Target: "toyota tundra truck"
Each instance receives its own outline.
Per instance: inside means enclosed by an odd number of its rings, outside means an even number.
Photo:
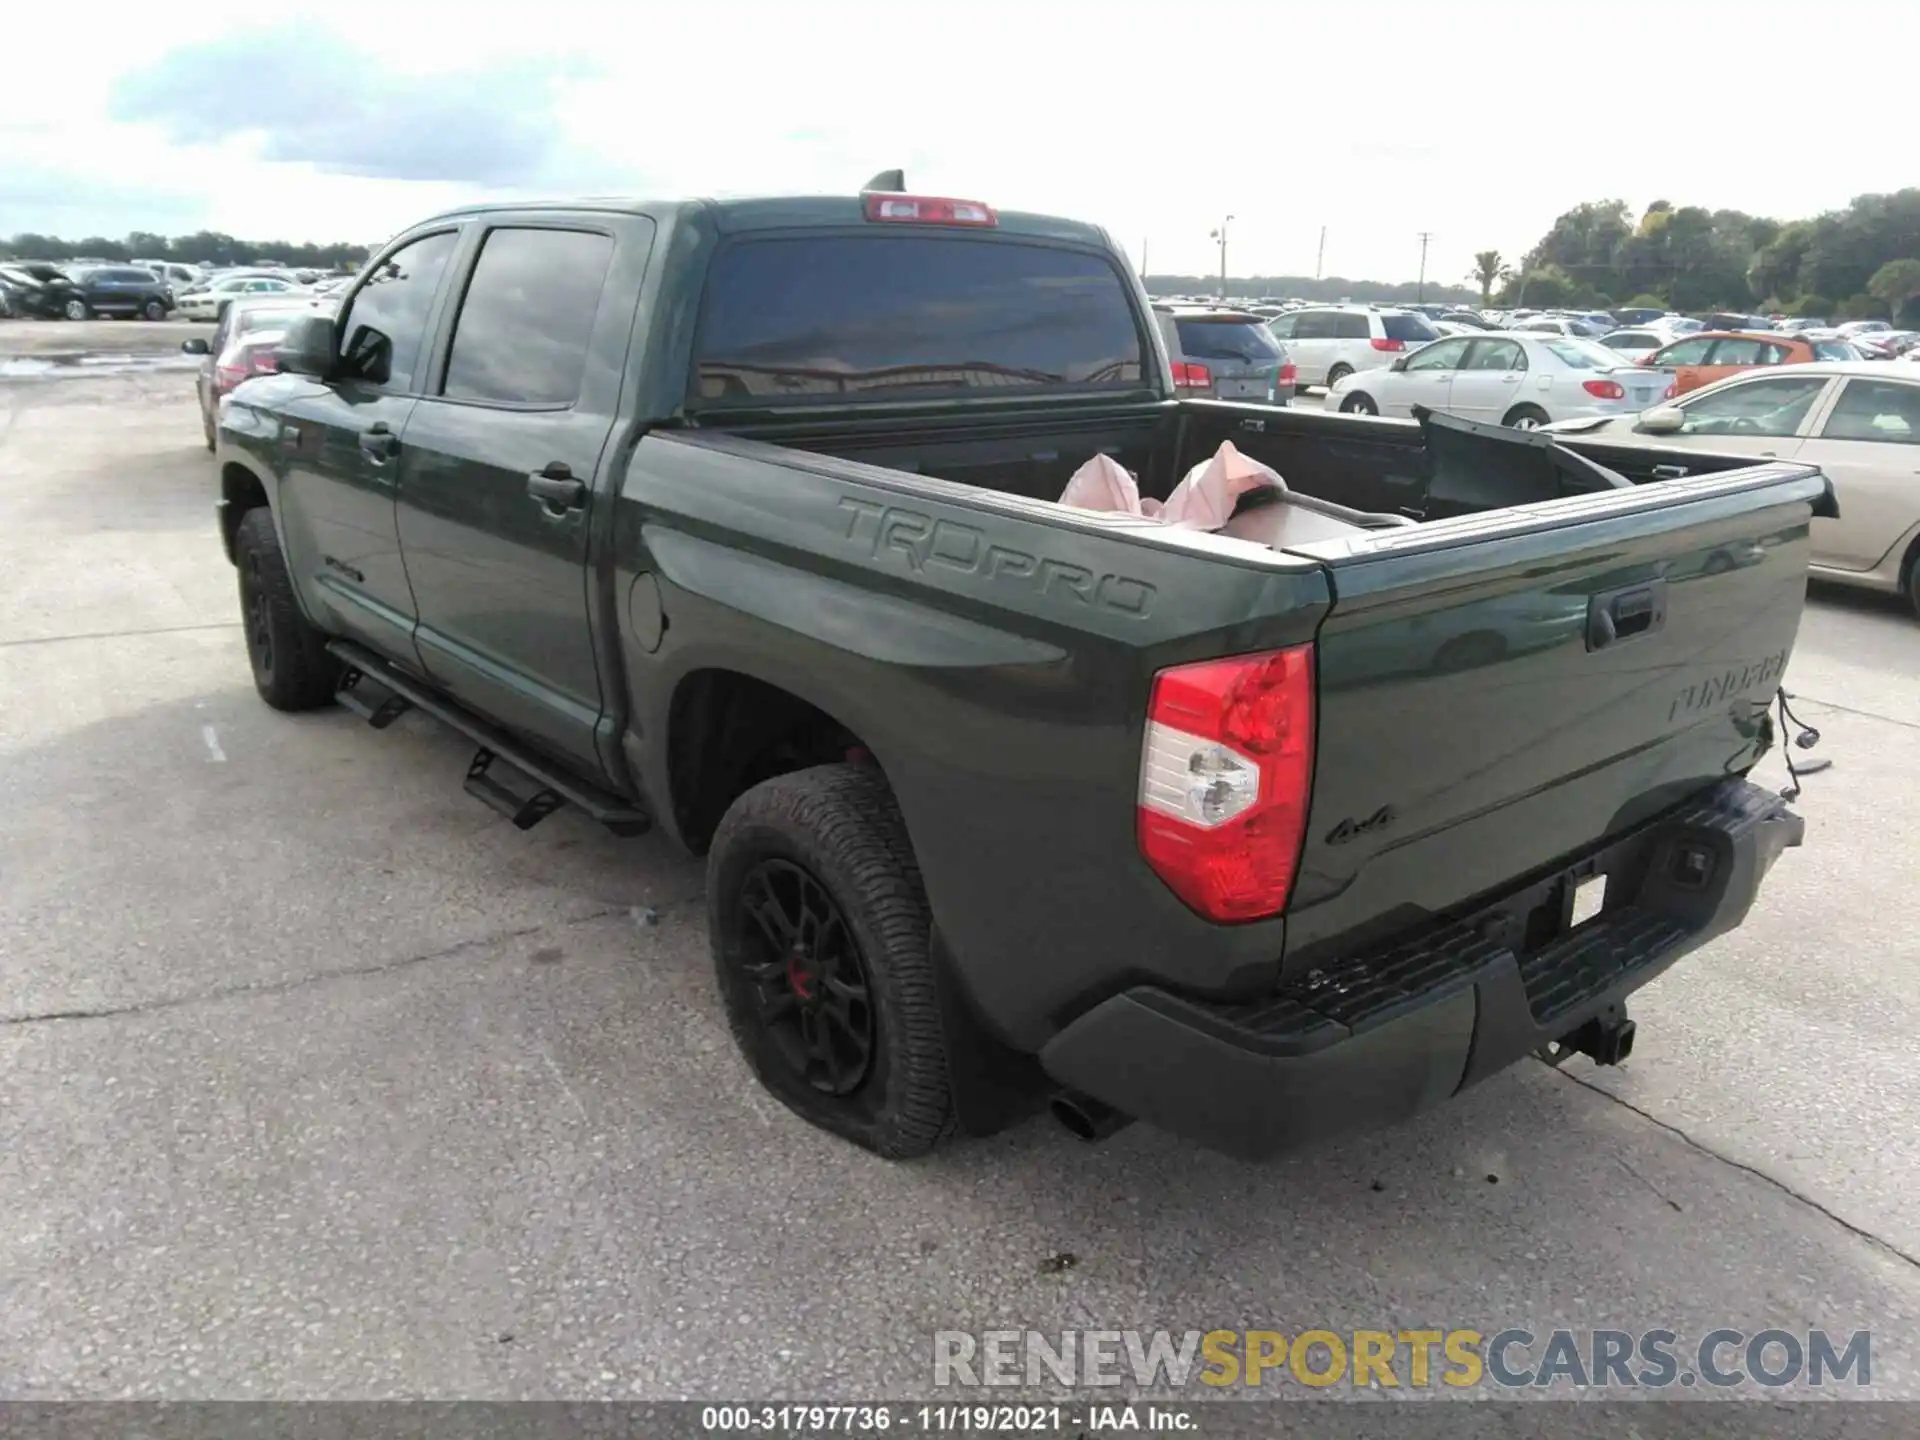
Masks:
[[[1094,225],[909,192],[896,173],[841,197],[492,205],[443,213],[397,235],[328,314],[295,321],[272,373],[235,389],[217,425],[218,529],[234,567],[254,685],[278,711],[338,704],[378,729],[419,710],[472,743],[465,788],[523,829],[570,805],[623,836],[654,829],[706,861],[708,925],[719,1000],[750,1071],[804,1119],[892,1158],[1048,1109],[1090,1139],[1135,1119],[1253,1159],[1414,1115],[1530,1054],[1616,1063],[1632,1044],[1627,995],[1741,920],[1804,822],[1748,774],[1776,739],[1772,708],[1803,614],[1810,517],[1833,513],[1832,488],[1815,467],[1688,455],[1686,478],[1638,484],[1664,456],[1458,422],[1359,420],[1268,405],[1270,376],[1224,398],[1184,398],[1126,256]],[[1157,500],[1227,441],[1286,481],[1240,502],[1256,522],[1263,498],[1286,523],[1220,533],[1058,503],[1075,471],[1104,454]]]

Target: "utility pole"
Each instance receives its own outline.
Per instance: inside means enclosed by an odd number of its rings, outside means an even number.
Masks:
[[[1219,227],[1210,234],[1218,242],[1220,257],[1219,293],[1222,300],[1226,299],[1228,227],[1235,217],[1229,214],[1225,216]]]
[[[1418,285],[1418,302],[1424,302],[1424,276],[1429,242],[1433,237],[1430,232],[1419,232],[1418,237],[1421,248],[1421,254]]]
[[[1322,279],[1324,261],[1324,254],[1327,235],[1327,227],[1323,226],[1320,232],[1319,246],[1316,260],[1315,281]]]

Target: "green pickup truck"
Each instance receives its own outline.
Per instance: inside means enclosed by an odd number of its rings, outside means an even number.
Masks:
[[[710,937],[721,1001],[749,1067],[799,1115],[892,1158],[922,1153],[956,1130],[984,1134],[1045,1107],[1089,1139],[1136,1118],[1250,1158],[1412,1115],[1530,1053],[1617,1063],[1632,1045],[1623,999],[1683,954],[1741,922],[1772,862],[1804,832],[1780,796],[1744,778],[1775,739],[1772,705],[1801,621],[1811,518],[1834,504],[1816,468],[1687,455],[1682,479],[1658,478],[1667,456],[1440,420],[1378,421],[1177,395],[1146,297],[1107,234],[1087,224],[906,192],[887,177],[845,197],[475,207],[409,228],[377,255],[331,317],[297,320],[270,374],[236,388],[218,423],[219,529],[235,567],[255,686],[281,711],[339,703],[379,728],[417,708],[472,740],[467,789],[524,828],[568,804],[624,835],[656,827],[707,862]],[[1246,498],[1224,534],[1057,503],[1078,467],[1109,455],[1155,499],[1228,440],[1288,483]]]

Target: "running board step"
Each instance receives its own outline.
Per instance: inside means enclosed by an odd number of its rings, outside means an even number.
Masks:
[[[575,778],[524,748],[505,732],[474,715],[352,642],[335,640],[326,648],[347,667],[337,699],[376,728],[384,728],[408,709],[417,708],[470,739],[478,749],[467,771],[465,790],[524,829],[530,828],[565,803],[577,807],[617,836],[638,836],[652,829],[651,815],[630,801]]]
[[[528,830],[566,803],[558,792],[543,785],[485,747],[477,750],[469,766],[464,788],[467,792],[510,820],[518,829]],[[521,783],[510,786],[507,782],[508,775]]]
[[[374,729],[385,729],[413,706],[413,702],[355,668],[348,668],[343,673],[335,699],[341,706],[358,715]]]

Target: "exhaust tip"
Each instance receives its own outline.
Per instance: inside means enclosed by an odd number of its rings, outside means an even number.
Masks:
[[[1071,1133],[1084,1142],[1095,1143],[1109,1137],[1130,1123],[1132,1118],[1090,1097],[1064,1093],[1051,1098],[1049,1108],[1056,1120]]]

